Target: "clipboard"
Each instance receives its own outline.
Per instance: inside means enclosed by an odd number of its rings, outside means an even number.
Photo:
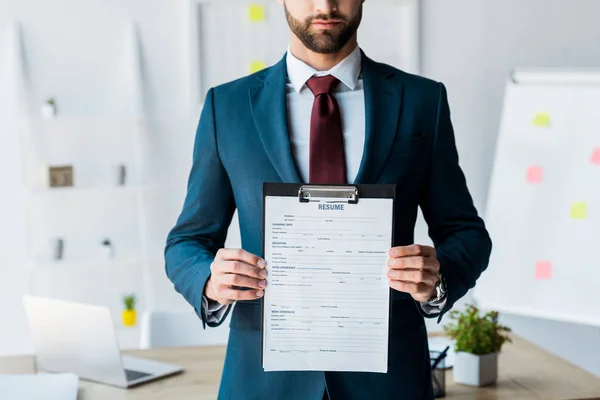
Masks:
[[[391,219],[391,240],[388,247],[392,248],[394,241],[395,214],[397,186],[392,184],[325,185],[289,183],[276,183],[264,182],[263,186],[262,203],[263,207],[262,226],[262,255],[264,259],[266,252],[266,231],[267,197],[296,197],[299,203],[308,205],[315,202],[327,205],[346,204],[350,206],[358,204],[361,199],[391,199],[393,204]],[[261,300],[261,366],[265,366],[264,354],[265,338],[265,296]],[[388,349],[387,366],[389,371],[389,340],[391,328],[392,302],[392,291],[390,287],[388,299]]]

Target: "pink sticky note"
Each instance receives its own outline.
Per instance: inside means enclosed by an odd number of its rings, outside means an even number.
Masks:
[[[597,147],[594,151],[591,158],[591,161],[593,164],[600,165],[600,147]]]
[[[552,266],[551,262],[547,261],[540,261],[536,263],[535,270],[535,279],[538,280],[546,280],[551,278],[552,276]]]
[[[527,182],[532,183],[538,183],[542,181],[543,177],[543,168],[539,166],[530,166],[527,171],[527,175],[526,178]]]

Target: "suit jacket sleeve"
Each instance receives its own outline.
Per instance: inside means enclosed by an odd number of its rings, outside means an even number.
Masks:
[[[202,319],[203,325],[218,326],[225,318],[215,322],[207,322],[202,300],[205,285],[210,275],[210,266],[214,259],[217,251],[224,246],[228,228],[235,210],[235,202],[229,178],[221,162],[217,146],[214,101],[214,89],[209,89],[197,129],[193,153],[193,161],[188,181],[187,192],[182,210],[173,229],[168,234],[165,252],[165,267],[168,278],[173,282],[175,290],[182,295]]]
[[[456,301],[465,295],[468,290],[473,287],[481,274],[487,267],[492,247],[492,243],[483,221],[478,215],[468,189],[465,177],[460,167],[445,85],[440,83],[436,127],[427,181],[422,194],[420,204],[425,219],[429,228],[429,234],[436,249],[441,271],[446,281],[447,289],[447,302],[438,316],[438,324],[446,312],[450,310]],[[436,316],[426,314],[418,307],[423,315],[430,318]]]

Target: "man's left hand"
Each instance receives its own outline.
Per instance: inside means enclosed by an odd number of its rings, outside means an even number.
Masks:
[[[396,290],[408,293],[417,301],[422,302],[430,301],[437,296],[436,285],[438,281],[440,265],[436,256],[436,251],[434,247],[414,244],[415,245],[395,247],[389,250],[390,259],[388,261],[388,269],[389,286]]]

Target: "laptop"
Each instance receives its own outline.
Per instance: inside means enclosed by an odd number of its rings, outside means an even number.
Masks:
[[[32,336],[38,368],[50,372],[73,373],[83,379],[102,383],[123,388],[127,388],[176,374],[184,370],[178,366],[129,356],[121,355],[110,310],[105,307],[29,295],[23,297]]]

